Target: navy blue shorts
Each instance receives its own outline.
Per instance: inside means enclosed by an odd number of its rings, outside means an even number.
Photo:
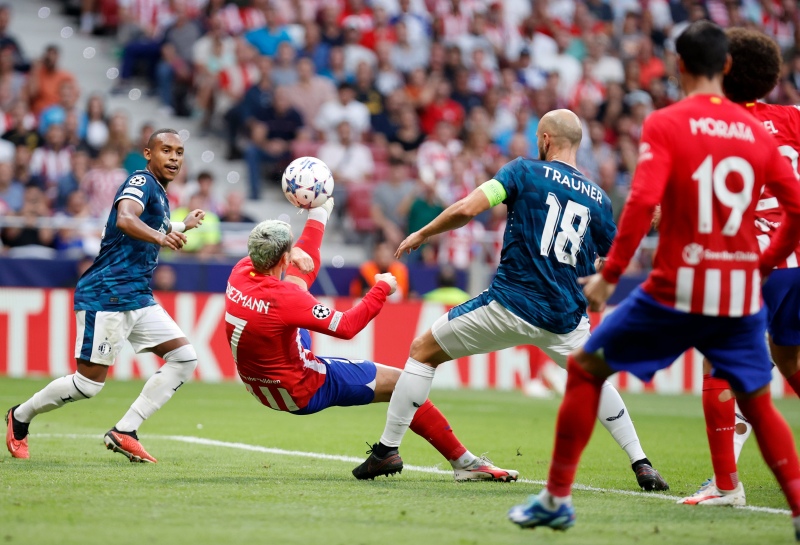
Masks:
[[[584,347],[585,351],[591,353],[599,352],[614,371],[627,371],[644,381],[650,381],[656,372],[669,366],[687,349],[695,347],[714,364],[713,374],[728,381],[735,391],[749,393],[770,384],[772,364],[764,341],[766,325],[766,311],[763,307],[759,313],[739,318],[716,317],[684,313],[658,303],[638,287],[600,324]]]
[[[775,344],[781,346],[800,346],[800,268],[773,270],[762,288],[762,294],[767,310],[767,328]]]
[[[316,356],[325,364],[327,371],[325,382],[310,400],[307,406],[297,411],[291,411],[296,415],[307,415],[316,413],[333,406],[341,407],[371,404],[374,398],[377,369],[376,365],[371,361],[365,360],[350,360],[342,358],[324,357]],[[305,348],[310,349],[310,336],[306,330],[300,328],[301,343]]]

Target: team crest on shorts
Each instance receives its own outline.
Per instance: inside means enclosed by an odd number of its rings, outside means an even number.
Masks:
[[[131,178],[128,183],[132,186],[143,186],[146,182],[146,177],[143,175],[136,175]]]
[[[110,354],[112,348],[110,343],[106,341],[105,341],[98,346],[98,352],[102,355],[104,356]]]
[[[321,304],[318,304],[313,307],[312,312],[315,318],[320,319],[324,319],[331,315],[331,309]]]

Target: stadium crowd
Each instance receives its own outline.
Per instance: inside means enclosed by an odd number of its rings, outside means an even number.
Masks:
[[[261,199],[264,184],[279,185],[281,170],[295,157],[314,154],[329,165],[335,177],[337,206],[349,242],[370,245],[385,241],[392,247],[518,156],[537,156],[535,131],[540,117],[551,109],[569,107],[580,116],[584,135],[578,159],[579,167],[607,191],[618,216],[636,163],[641,125],[649,113],[680,98],[674,39],[689,22],[706,17],[723,26],[758,27],[774,38],[785,52],[785,76],[769,98],[780,104],[800,104],[800,13],[795,2],[783,0],[530,0],[88,0],[81,3],[80,31],[113,36],[121,51],[120,79],[112,92],[125,92],[144,78],[166,112],[197,117],[203,130],[217,132],[226,143],[228,159],[246,159],[248,195],[233,192],[224,203],[216,201],[213,174],[185,171],[168,187],[172,210],[206,209],[209,230],[186,250],[204,259],[220,254],[219,221],[252,222],[241,210],[244,198]],[[106,111],[104,96],[82,88],[74,76],[60,67],[58,46],[48,46],[44,52],[23,52],[10,30],[11,7],[0,7],[0,214],[33,220],[43,216],[103,219],[125,174],[145,165],[140,149],[155,126],[147,120],[131,120],[124,111]],[[498,206],[479,221],[445,236],[409,259],[465,269],[476,256],[498,259],[506,212]],[[92,256],[100,249],[97,229],[39,229],[29,226],[2,229],[3,250],[34,246]],[[648,265],[646,250],[631,270]]]

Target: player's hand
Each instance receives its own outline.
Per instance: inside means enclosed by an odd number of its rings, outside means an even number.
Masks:
[[[427,238],[422,235],[418,231],[408,236],[400,245],[395,253],[395,258],[399,259],[403,255],[417,249],[426,242]]]
[[[595,274],[587,277],[578,278],[578,283],[584,286],[584,294],[589,304],[590,311],[601,312],[605,307],[608,300],[616,289],[616,285],[608,282],[599,274]]]
[[[594,264],[596,272],[599,273],[601,272],[605,264],[606,259],[603,257],[598,256],[595,260]]]
[[[303,249],[294,246],[290,251],[290,262],[294,265],[303,273],[308,273],[314,271],[314,263],[312,258]]]
[[[388,273],[375,274],[375,282],[382,281],[387,283],[390,287],[390,291],[389,295],[394,294],[397,288],[397,281],[393,274]]]
[[[163,235],[159,243],[161,247],[167,247],[173,250],[179,250],[183,247],[187,240],[186,236],[183,233],[171,232],[169,234]]]
[[[201,225],[205,215],[204,211],[200,209],[195,209],[187,215],[183,222],[185,225],[187,230],[195,228]]]

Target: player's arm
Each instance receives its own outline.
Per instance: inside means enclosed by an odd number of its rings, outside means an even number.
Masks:
[[[117,228],[129,237],[158,245],[164,247],[168,247],[174,250],[180,250],[186,242],[186,237],[183,233],[172,232],[165,234],[151,228],[140,219],[143,209],[141,203],[135,200],[127,198],[123,198],[117,202]]]
[[[492,179],[476,189],[468,196],[451,205],[432,221],[420,230],[408,236],[400,245],[395,253],[395,257],[399,258],[404,254],[416,249],[426,242],[428,238],[449,231],[457,229],[465,225],[475,217],[493,206],[487,193],[484,189],[485,184],[496,184],[506,194],[501,184]],[[496,203],[502,202],[502,199]]]
[[[769,170],[767,174],[767,185],[770,191],[779,201],[783,214],[782,221],[775,232],[767,249],[763,253],[760,260],[760,269],[763,280],[770,272],[794,250],[800,237],[800,186],[797,181],[797,177],[787,161],[782,158],[777,148],[771,148],[774,156],[769,162]]]
[[[351,339],[362,330],[380,312],[387,298],[395,289],[385,280],[379,279],[362,300],[349,310],[343,312],[328,308],[305,290],[293,288],[286,292],[286,297],[290,298],[280,316],[285,325],[306,329],[343,339]]]

